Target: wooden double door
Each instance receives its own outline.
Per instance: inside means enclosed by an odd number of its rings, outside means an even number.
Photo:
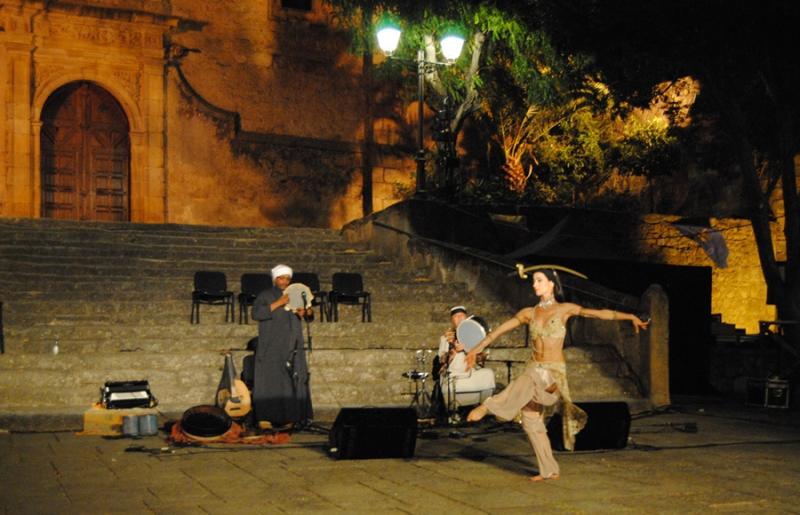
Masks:
[[[90,82],[81,81],[68,84],[52,94],[43,109],[41,135],[42,217],[77,220],[129,221],[130,216],[130,149],[129,126],[126,115],[118,102],[109,92]]]

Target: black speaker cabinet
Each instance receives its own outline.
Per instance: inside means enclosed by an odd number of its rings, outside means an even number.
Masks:
[[[410,458],[414,456],[417,432],[417,412],[412,408],[343,408],[336,418],[329,435],[330,451],[332,456],[338,459],[406,458]]]
[[[625,402],[587,402],[575,404],[587,413],[588,419],[586,426],[576,435],[575,450],[621,449],[626,447],[630,430],[631,418],[628,406]],[[548,434],[553,448],[559,450],[564,450],[561,415],[554,415],[547,425]]]

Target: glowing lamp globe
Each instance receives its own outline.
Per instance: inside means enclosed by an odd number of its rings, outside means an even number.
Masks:
[[[454,62],[460,56],[464,42],[464,38],[453,34],[449,34],[442,39],[440,43],[442,54],[448,62]]]
[[[388,55],[392,55],[398,47],[401,32],[397,27],[391,26],[387,26],[380,29],[377,33],[378,45],[383,52]]]

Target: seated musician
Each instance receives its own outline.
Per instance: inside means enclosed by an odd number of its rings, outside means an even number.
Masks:
[[[472,369],[467,365],[465,347],[457,340],[456,329],[459,324],[468,318],[467,309],[463,306],[455,306],[450,309],[450,328],[441,336],[438,354],[441,367],[439,373],[439,379],[442,392],[445,401],[449,401],[451,408],[456,405],[466,406],[480,403],[486,398],[492,395],[495,385],[495,374],[490,368],[478,368]]]

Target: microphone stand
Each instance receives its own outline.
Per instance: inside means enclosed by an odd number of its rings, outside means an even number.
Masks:
[[[330,429],[320,426],[309,419],[303,425],[300,429],[303,430],[318,434],[328,434]],[[312,354],[312,339],[310,321],[308,317],[304,315],[303,318],[306,323],[307,331],[308,353]],[[311,373],[309,369],[307,372],[306,385],[306,390],[308,397],[309,407],[311,402],[310,383],[310,379]],[[304,304],[304,309],[308,310],[308,301],[304,291],[300,293]]]
[[[308,315],[304,314],[303,318],[306,323],[307,333],[308,351],[310,355],[312,352],[312,338],[310,322]],[[303,293],[302,291],[301,296],[303,300],[304,307],[304,311],[308,309],[308,303],[307,298],[304,291]]]

